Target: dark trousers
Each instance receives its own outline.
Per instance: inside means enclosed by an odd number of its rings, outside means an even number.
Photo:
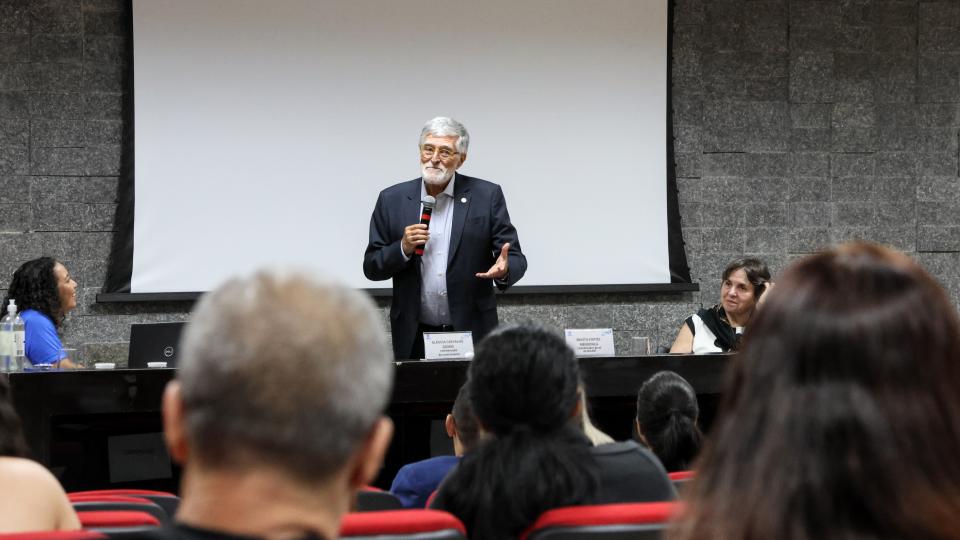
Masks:
[[[423,336],[423,332],[450,332],[455,331],[452,325],[442,325],[436,326],[419,323],[417,328],[416,335],[410,357],[411,360],[420,360],[424,358],[425,354],[425,350]]]

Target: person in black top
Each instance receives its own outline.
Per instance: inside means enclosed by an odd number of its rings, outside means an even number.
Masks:
[[[358,490],[376,475],[392,434],[392,424],[383,414],[392,383],[393,369],[389,346],[372,301],[361,292],[298,273],[262,272],[246,278],[232,280],[202,297],[182,338],[179,376],[167,386],[163,400],[164,429],[170,455],[183,466],[181,501],[173,527],[162,532],[165,538],[212,539],[238,537],[287,538],[337,538],[342,515],[347,512]]]
[[[589,442],[578,425],[580,405],[578,364],[573,352],[561,337],[544,329],[528,326],[512,326],[495,330],[479,343],[468,371],[469,396],[477,418],[488,439],[462,458],[461,463],[443,481],[431,506],[451,512],[463,521],[472,540],[515,538],[543,512],[552,508],[595,502],[598,491],[598,472],[591,455]]]

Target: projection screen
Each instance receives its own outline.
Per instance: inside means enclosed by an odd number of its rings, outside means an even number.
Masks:
[[[423,0],[134,0],[135,209],[132,293],[206,291],[229,276],[265,265],[292,265],[314,268],[361,288],[390,286],[366,280],[361,267],[371,212],[380,189],[419,176],[417,145],[421,125],[434,116],[450,116],[464,123],[472,135],[468,157],[460,172],[501,184],[530,269],[520,285],[581,285],[670,283],[666,197],[666,138],[668,0],[500,0],[435,2]]]

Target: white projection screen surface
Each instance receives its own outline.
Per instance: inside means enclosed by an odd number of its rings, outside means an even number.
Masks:
[[[135,214],[131,293],[206,292],[227,277],[263,266],[291,265],[316,269],[360,288],[389,287],[389,282],[370,282],[361,273],[370,215],[380,189],[419,176],[418,137],[422,125],[434,116],[450,116],[463,122],[471,133],[469,157],[459,172],[501,184],[530,269],[519,285],[669,284],[666,161],[668,0],[448,0],[134,0]]]

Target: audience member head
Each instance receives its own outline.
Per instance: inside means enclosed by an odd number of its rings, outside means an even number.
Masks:
[[[26,457],[28,452],[22,430],[21,422],[12,402],[11,390],[7,377],[0,377],[0,457]]]
[[[771,277],[769,270],[766,264],[756,259],[746,258],[733,261],[726,267],[722,275],[720,302],[732,323],[735,321],[744,322],[750,319],[756,307],[757,303],[763,294]]]
[[[356,490],[369,482],[377,472],[393,428],[382,414],[392,385],[393,365],[381,324],[371,301],[362,293],[340,285],[317,280],[308,274],[264,271],[249,277],[231,280],[202,297],[182,338],[180,369],[177,380],[170,384],[164,397],[165,430],[172,457],[184,463],[183,506],[192,511],[180,518],[216,528],[225,525],[208,521],[200,505],[215,499],[221,510],[212,515],[222,515],[234,504],[233,513],[241,517],[226,524],[232,531],[265,535],[272,530],[251,530],[265,525],[255,520],[296,510],[281,508],[284,490],[294,495],[287,500],[304,506],[304,513],[288,520],[304,524],[300,532],[319,532],[331,538],[336,535],[340,514],[346,511]],[[250,513],[244,505],[261,508]],[[244,526],[244,518],[257,523]],[[254,500],[259,494],[270,500]]]
[[[707,442],[689,498],[687,513],[674,538],[955,538],[960,526],[960,461],[960,361],[960,330],[956,310],[940,286],[916,263],[898,252],[872,244],[858,243],[837,247],[801,260],[788,269],[746,333],[744,349],[732,364],[717,425]],[[743,512],[744,501],[749,501],[750,511]]]
[[[641,439],[658,457],[668,471],[680,471],[689,469],[701,446],[702,434],[697,424],[699,412],[695,391],[683,377],[671,371],[661,371],[649,378],[640,388],[637,399],[636,430]]]
[[[442,485],[443,507],[462,518],[472,539],[515,537],[547,509],[590,501],[598,488],[587,441],[577,424],[579,413],[579,372],[575,355],[561,337],[545,329],[529,326],[511,326],[497,329],[479,343],[469,369],[469,393],[475,414],[488,439],[464,457],[456,472]]]
[[[455,455],[461,456],[470,451],[476,446],[479,440],[479,427],[470,402],[468,384],[464,383],[458,392],[451,413],[446,416],[445,427],[447,434],[453,439]]]
[[[45,315],[53,321],[55,326],[59,327],[65,315],[77,306],[76,292],[77,284],[71,277],[65,266],[51,257],[42,257],[24,263],[15,271],[3,303],[2,313],[6,314],[6,307],[13,298],[16,302],[18,313],[31,308]]]
[[[589,404],[586,395],[586,387],[581,383],[578,389],[580,396],[580,421],[581,427],[585,435],[594,447],[605,444],[609,444],[615,442],[612,437],[602,431],[593,424],[589,412]]]

